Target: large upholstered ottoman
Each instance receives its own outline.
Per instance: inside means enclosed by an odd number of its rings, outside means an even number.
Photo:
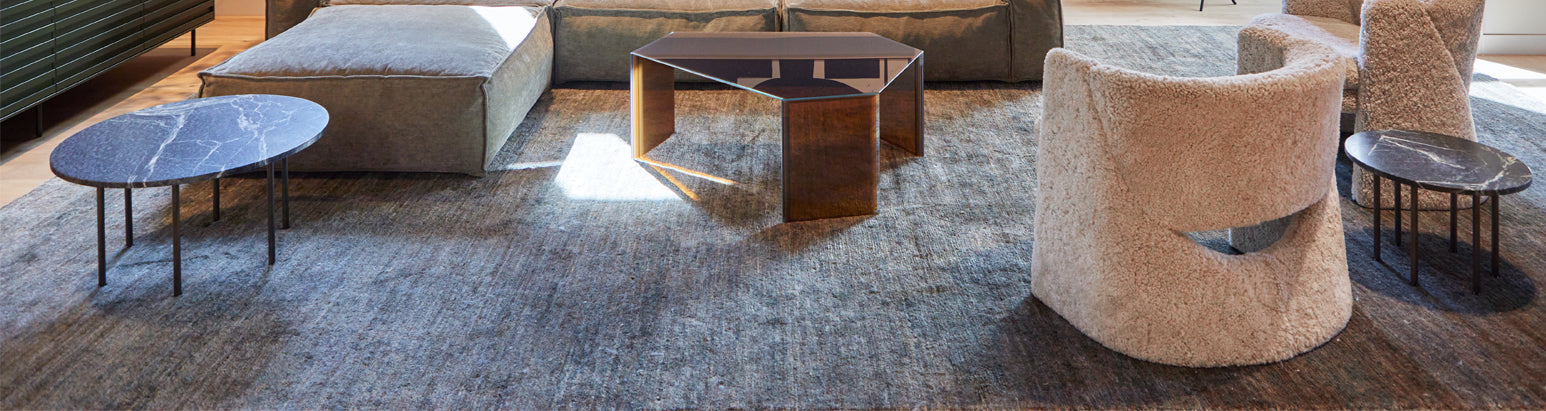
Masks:
[[[559,83],[574,81],[629,81],[630,52],[674,31],[779,31],[778,14],[779,0],[561,0],[554,3],[556,48],[554,82]],[[678,79],[687,80],[689,75],[679,75]]]
[[[1062,22],[1060,0],[785,0],[784,31],[872,32],[925,51],[925,76],[932,81],[998,80],[1005,81],[1040,80],[1046,54],[1050,49],[1062,46]]]
[[[347,5],[321,8],[300,24],[200,74],[202,97],[237,94],[279,94],[309,99],[327,108],[333,122],[315,146],[291,158],[291,168],[300,171],[376,171],[451,172],[482,176],[491,160],[550,83],[553,45],[546,7],[475,7],[455,5]]]

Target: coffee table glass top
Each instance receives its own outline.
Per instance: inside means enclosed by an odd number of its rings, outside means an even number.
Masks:
[[[1376,174],[1404,184],[1412,184],[1428,190],[1447,192],[1464,192],[1482,194],[1511,194],[1528,188],[1532,181],[1532,169],[1513,156],[1487,145],[1455,137],[1435,133],[1401,130],[1375,130],[1357,133],[1347,138],[1344,144],[1345,152],[1352,161]]]
[[[121,115],[93,125],[66,139],[51,153],[51,168],[61,179],[88,186],[111,188],[152,187],[191,183],[256,169],[306,148],[319,139],[329,120],[328,112],[318,104],[300,98],[272,95],[234,95],[180,101]]]
[[[919,50],[871,33],[771,32],[676,32],[633,51],[633,55],[782,100],[798,100],[873,95],[878,94],[923,53]]]

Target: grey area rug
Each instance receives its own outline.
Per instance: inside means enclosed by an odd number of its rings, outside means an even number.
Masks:
[[[171,298],[167,189],[136,192],[137,245],[122,250],[121,194],[109,196],[110,285],[95,287],[94,190],[53,180],[0,211],[0,408],[487,408],[778,408],[1007,406],[1349,408],[1539,408],[1546,404],[1546,319],[1537,289],[1546,278],[1546,194],[1537,188],[1504,199],[1504,270],[1476,297],[1467,291],[1469,244],[1457,255],[1444,252],[1441,213],[1425,213],[1423,286],[1404,284],[1406,253],[1387,247],[1386,266],[1371,262],[1368,212],[1343,201],[1356,307],[1347,331],[1315,352],[1277,364],[1221,369],[1184,369],[1133,360],[1094,344],[1029,293],[1039,84],[930,84],[926,157],[910,157],[884,146],[878,215],[782,225],[778,208],[779,115],[775,102],[733,89],[679,92],[682,133],[656,151],[658,159],[716,178],[647,169],[629,161],[627,92],[617,86],[553,90],[526,119],[487,178],[390,174],[301,176],[293,183],[295,228],[282,232],[279,264],[267,269],[260,183],[250,177],[226,183],[224,221],[210,222],[208,184],[185,189],[185,295]],[[1180,75],[1232,74],[1235,27],[1070,27],[1069,47],[1137,69]],[[1546,106],[1493,79],[1477,78],[1473,94],[1481,139],[1545,168]],[[1348,165],[1338,170],[1345,198]]]

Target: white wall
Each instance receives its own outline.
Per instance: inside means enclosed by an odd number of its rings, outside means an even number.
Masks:
[[[1485,5],[1482,32],[1479,47],[1480,54],[1546,54],[1546,24],[1542,21],[1546,14],[1546,0],[1488,0]]]
[[[262,16],[265,12],[265,0],[215,0],[216,14],[219,16]]]

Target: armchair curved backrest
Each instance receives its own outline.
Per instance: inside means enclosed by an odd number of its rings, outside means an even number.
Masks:
[[[1364,0],[1283,0],[1283,13],[1293,15],[1323,17],[1336,19],[1353,24],[1360,24]]]
[[[1146,205],[1149,216],[1178,231],[1201,231],[1251,225],[1289,215],[1319,201],[1332,186],[1334,161],[1337,152],[1336,115],[1323,115],[1329,106],[1334,114],[1340,105],[1343,69],[1332,53],[1316,43],[1288,51],[1283,68],[1257,74],[1207,78],[1162,76],[1101,64],[1087,57],[1060,48],[1050,53],[1048,66],[1070,74],[1070,78],[1044,83],[1048,96],[1082,98],[1066,87],[1083,88],[1089,101],[1047,106],[1045,137],[1060,140],[1102,139],[1116,175],[1136,201]],[[1055,132],[1067,122],[1098,122],[1099,135],[1079,136]],[[1088,104],[1094,111],[1086,115],[1069,106]],[[1050,145],[1077,143],[1063,140]]]

